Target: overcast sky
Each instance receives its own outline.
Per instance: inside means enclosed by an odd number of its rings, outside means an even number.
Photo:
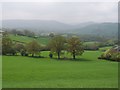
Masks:
[[[3,20],[12,19],[19,19],[40,20],[54,20],[62,22],[71,24],[85,22],[117,22],[118,4],[117,2],[42,2],[30,3],[26,2],[22,3],[16,3],[12,2],[14,3],[3,3],[2,6],[2,18]]]

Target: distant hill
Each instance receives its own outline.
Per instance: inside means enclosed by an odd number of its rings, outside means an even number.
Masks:
[[[94,24],[90,25],[77,29],[74,30],[73,33],[78,34],[84,34],[97,35],[102,36],[100,35],[105,36],[117,36],[118,34],[118,24],[116,23],[96,23],[98,24]]]
[[[117,23],[97,23],[89,22],[77,24],[73,25],[67,24],[60,22],[52,20],[3,20],[2,24],[4,28],[8,28],[12,29],[10,28],[23,29],[27,29],[33,31],[37,33],[44,32],[44,33],[47,32],[65,33],[72,33],[80,35],[80,34],[84,35],[85,34],[93,35],[106,36],[117,36],[118,31],[118,27]]]
[[[60,22],[52,20],[3,20],[2,24],[4,28],[9,28],[24,29],[34,30],[48,32],[49,31],[58,32],[65,31],[63,32],[68,32],[68,31],[83,27],[87,26],[88,25],[92,24],[92,22],[82,23],[73,25],[67,24]]]
[[[3,27],[10,28],[25,29],[33,30],[40,31],[48,32],[48,31],[52,32],[50,31],[56,32],[60,32],[66,30],[68,30],[73,27],[70,25],[55,21],[51,20],[4,20],[3,23]]]

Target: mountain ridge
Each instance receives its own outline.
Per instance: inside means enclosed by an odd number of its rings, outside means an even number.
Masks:
[[[8,28],[13,29],[11,28],[22,29],[27,29],[37,32],[51,32],[64,33],[68,33],[79,34],[77,35],[81,34],[85,34],[98,35],[100,34],[101,35],[115,36],[118,32],[116,31],[118,31],[117,26],[118,28],[118,24],[113,22],[107,22],[99,23],[93,22],[79,23],[74,25],[68,24],[53,20],[3,20],[2,23],[4,24],[2,24],[4,28]]]

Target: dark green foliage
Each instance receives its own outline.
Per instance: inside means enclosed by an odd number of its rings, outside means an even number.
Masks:
[[[14,47],[14,45],[11,39],[10,38],[5,36],[5,37],[2,38],[2,54],[5,55],[10,54],[11,55],[15,55],[16,51]]]
[[[18,52],[25,51],[25,46],[23,44],[19,43],[18,42],[15,46],[16,51]]]
[[[49,44],[49,46],[51,50],[51,52],[56,53],[57,53],[58,59],[60,59],[60,57],[61,51],[65,48],[64,44],[65,46],[65,38],[61,36],[55,36],[55,38],[54,36]]]
[[[83,55],[81,54],[85,51],[84,50],[82,43],[79,38],[75,37],[71,37],[73,38],[68,39],[67,44],[67,51],[71,53],[73,57],[74,60],[75,58],[75,56],[78,55]]]
[[[31,31],[27,30],[22,31],[15,29],[12,30],[8,32],[12,33],[11,34],[23,36],[34,37],[35,35],[35,33]]]
[[[41,46],[36,42],[38,41],[33,40],[33,41],[29,43],[26,45],[26,49],[28,53],[32,54],[32,56],[37,55],[35,54],[39,55],[40,53]]]

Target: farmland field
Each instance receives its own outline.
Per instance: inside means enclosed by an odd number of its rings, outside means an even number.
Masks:
[[[0,39],[1,37],[0,45],[0,49],[1,67],[0,84],[3,89],[16,89],[18,88],[23,89],[36,88],[41,89],[45,88],[49,89],[50,88],[54,89],[65,88],[72,88],[81,89],[86,88],[95,89],[99,88],[103,90],[108,88],[109,89],[117,89],[119,84],[118,81],[118,64],[120,61],[120,47],[118,37],[118,23],[116,22],[117,18],[118,7],[118,3],[104,2],[87,2],[89,3],[81,2],[82,3],[75,2],[61,1],[59,3],[53,0],[49,2],[49,0],[37,2],[29,3],[29,0],[26,2],[16,3],[7,3],[1,2],[0,8],[1,7],[3,12],[0,27]]]
[[[33,40],[35,39],[35,40],[39,42],[37,43],[44,45],[48,44],[49,38],[48,37],[44,37],[36,38],[36,39],[31,37],[23,36],[18,35],[16,36],[12,34],[8,36],[14,41],[16,41],[24,43],[28,43]]]
[[[22,88],[20,87],[27,88],[60,88],[64,87],[65,88],[69,87],[75,88],[73,87],[80,88],[116,88],[118,87],[117,82],[118,84],[118,71],[118,63],[104,60],[98,60],[97,57],[102,54],[101,53],[100,51],[85,51],[85,52],[82,56],[76,57],[79,59],[75,60],[64,60],[50,59],[48,56],[49,54],[50,53],[45,51],[41,53],[41,56],[45,56],[47,58],[36,58],[17,56],[3,56],[3,88]]]

